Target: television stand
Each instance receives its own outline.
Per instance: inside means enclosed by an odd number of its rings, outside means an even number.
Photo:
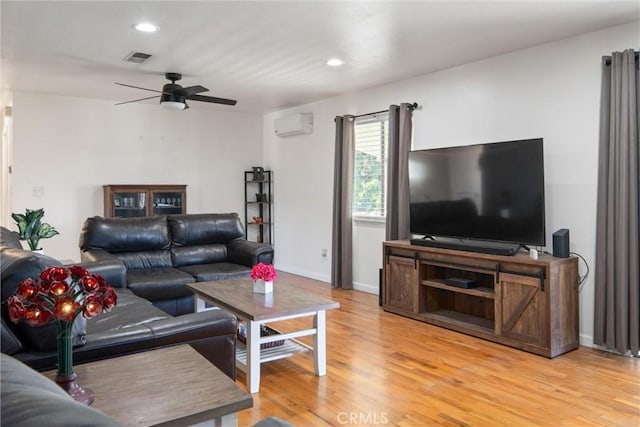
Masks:
[[[507,256],[514,256],[519,250],[521,245],[513,243],[499,242],[468,239],[462,239],[439,237],[429,236],[428,238],[418,239],[412,239],[411,244],[415,245],[439,248],[460,250],[474,252]]]
[[[386,311],[548,357],[554,357],[579,347],[578,286],[578,261],[577,257],[557,258],[545,254],[534,260],[524,251],[508,256],[447,249],[412,244],[408,241],[388,241],[383,243],[383,264],[382,307]]]

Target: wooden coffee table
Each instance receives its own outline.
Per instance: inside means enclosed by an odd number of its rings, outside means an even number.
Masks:
[[[253,294],[253,284],[251,278],[240,278],[220,281],[194,283],[187,285],[196,295],[196,311],[202,311],[205,301],[222,308],[234,314],[246,323],[246,346],[239,342],[236,354],[239,368],[245,372],[248,390],[252,393],[259,392],[260,376],[260,364],[271,361],[288,357],[301,352],[312,351],[314,356],[315,374],[323,377],[326,373],[326,310],[338,308],[340,303],[312,294],[284,283],[274,283],[274,291],[270,294]],[[273,322],[307,316],[313,316],[313,328],[276,335],[261,337],[259,332],[267,322]],[[294,339],[298,337],[313,335],[313,348]],[[284,345],[262,349],[260,345],[285,340]]]
[[[214,425],[221,425],[224,416],[224,424],[228,426],[227,416],[239,411],[253,406],[253,400],[251,396],[203,356],[188,345],[181,345],[73,366],[81,386],[92,390],[95,394],[95,400],[92,406],[108,415],[124,426],[144,426],[159,425],[186,426],[213,420]],[[43,373],[53,380],[56,375],[56,370]],[[231,425],[237,420],[233,419]]]

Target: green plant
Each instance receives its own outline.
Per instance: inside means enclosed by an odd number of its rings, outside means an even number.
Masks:
[[[37,250],[40,239],[52,237],[59,234],[57,230],[49,224],[41,222],[44,215],[44,209],[32,210],[26,209],[26,214],[12,213],[12,217],[18,226],[19,240],[26,240],[31,250]]]

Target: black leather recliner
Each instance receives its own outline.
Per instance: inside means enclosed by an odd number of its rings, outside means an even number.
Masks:
[[[114,287],[118,295],[118,303],[111,311],[87,320],[79,315],[74,326],[74,363],[86,362],[178,344],[189,344],[230,377],[235,380],[235,351],[237,320],[232,314],[219,309],[176,316],[172,316],[154,306],[147,300],[134,294],[131,290],[125,288],[125,270],[122,263],[101,262],[80,264],[92,273],[102,274],[108,284]],[[32,327],[24,323],[13,324],[9,317],[6,301],[15,291],[18,285],[26,278],[37,278],[44,269],[53,266],[61,266],[60,262],[50,257],[21,249],[21,244],[13,232],[0,227],[1,286],[1,350],[37,370],[55,369],[57,359],[56,344],[56,328],[54,323],[41,327]]]
[[[134,218],[106,218],[98,217],[88,218],[84,223],[79,242],[82,261],[96,261],[120,264],[126,268],[126,286],[137,295],[149,300],[156,306],[173,315],[179,315],[194,312],[194,296],[186,285],[198,281],[210,281],[249,276],[252,266],[260,262],[270,264],[273,260],[273,248],[267,244],[246,241],[243,224],[236,213],[221,214],[192,214]]]

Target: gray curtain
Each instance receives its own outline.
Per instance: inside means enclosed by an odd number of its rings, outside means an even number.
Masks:
[[[388,141],[389,149],[387,183],[386,222],[386,240],[398,240],[409,239],[409,188],[408,165],[408,154],[411,149],[412,131],[412,118],[414,105],[407,103],[403,103],[399,105],[391,105],[389,109],[389,137]]]
[[[614,52],[610,57],[603,57],[599,152],[596,251],[594,343],[624,354],[630,352],[638,356],[640,348],[640,287],[639,262],[640,258],[639,235],[639,203],[640,177],[638,167],[640,162],[638,130],[639,126],[638,103],[640,89],[637,57],[631,49],[622,52]]]
[[[331,282],[332,286],[345,289],[353,289],[352,266],[352,199],[355,141],[353,116],[335,117],[336,124],[333,201],[332,271]]]

